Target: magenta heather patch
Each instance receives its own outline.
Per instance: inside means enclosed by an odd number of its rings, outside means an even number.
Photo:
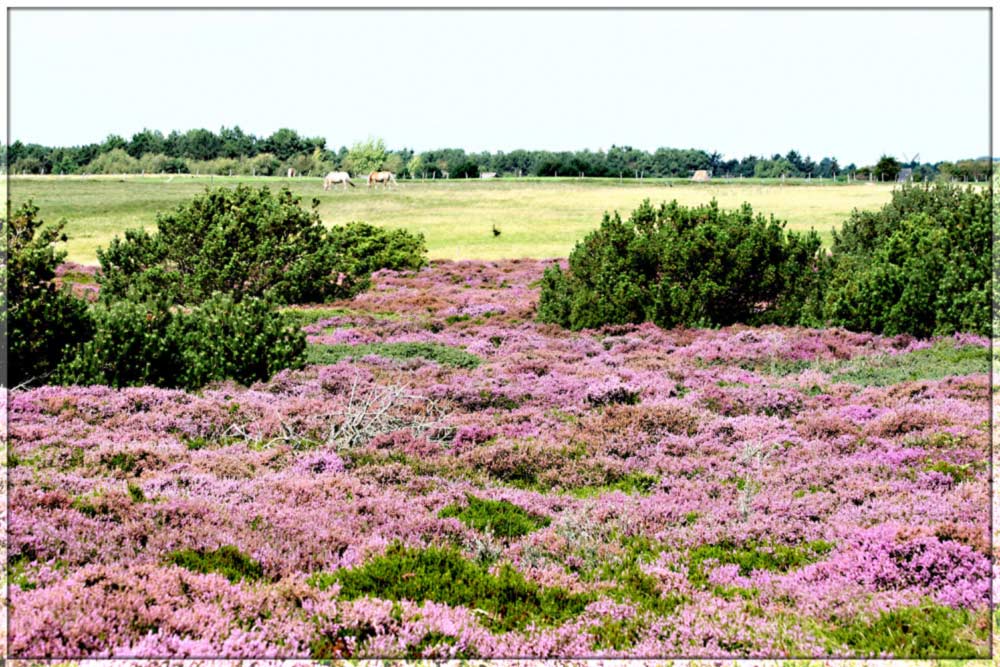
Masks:
[[[834,370],[930,349],[935,342],[832,330],[771,327],[665,331],[647,323],[574,333],[533,321],[543,260],[437,262],[418,272],[378,271],[371,289],[305,328],[313,345],[429,344],[441,354],[475,355],[478,366],[370,355],[283,373],[247,389],[227,382],[196,393],[151,388],[43,387],[13,393],[9,400],[10,649],[13,657],[366,658],[790,657],[855,656],[865,652],[837,633],[847,618],[874,619],[927,604],[963,620],[952,637],[980,655],[987,648],[979,625],[988,622],[992,554],[989,542],[989,376],[963,374],[877,386],[834,381]],[[465,567],[412,584],[413,597],[351,597],[342,592],[344,574],[399,549],[460,554]],[[466,505],[477,498],[475,522],[439,516],[445,507]],[[204,571],[175,564],[180,551],[204,559]],[[475,606],[460,601],[463,584],[484,592]],[[525,615],[515,629],[498,629],[504,613]],[[957,335],[954,345],[986,346],[981,337]],[[87,271],[67,266],[59,276],[88,281]],[[419,579],[415,571],[402,573],[386,585]],[[517,610],[495,602],[517,598]]]

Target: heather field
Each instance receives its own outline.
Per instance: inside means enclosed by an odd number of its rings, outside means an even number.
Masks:
[[[378,272],[372,289],[348,301],[290,311],[309,336],[308,365],[249,387],[217,383],[197,392],[151,388],[43,387],[14,391],[9,402],[9,649],[11,657],[398,657],[453,658],[524,657],[986,657],[990,641],[990,388],[988,340],[964,334],[929,340],[799,328],[660,329],[650,324],[573,332],[534,321],[543,260],[438,261],[417,273]],[[62,273],[80,292],[93,292],[92,269],[76,267]]]

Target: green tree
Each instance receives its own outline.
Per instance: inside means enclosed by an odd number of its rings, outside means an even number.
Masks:
[[[422,177],[424,169],[424,164],[420,155],[414,155],[409,161],[406,166],[408,172],[411,178]]]
[[[404,167],[402,156],[397,153],[389,153],[382,164],[382,169],[397,174],[401,173]]]
[[[874,168],[875,179],[881,181],[895,181],[901,169],[901,165],[894,157],[882,155]]]
[[[212,132],[206,129],[193,129],[184,134],[181,140],[181,144],[182,156],[190,159],[199,160],[209,160],[219,156],[222,148],[222,143],[219,137]]]
[[[314,147],[309,141],[299,136],[297,132],[288,128],[281,128],[264,141],[264,150],[273,154],[281,161],[286,161],[294,155],[302,153],[311,152]]]
[[[124,149],[118,148],[101,154],[83,169],[86,173],[97,174],[111,174],[138,173],[141,169],[139,161],[128,154]]]
[[[354,144],[344,159],[343,167],[350,173],[356,175],[366,175],[373,171],[381,170],[387,157],[384,141],[380,138],[376,138]]]
[[[165,140],[161,132],[144,129],[142,131],[133,135],[131,140],[128,145],[127,150],[128,154],[135,158],[139,158],[148,153],[152,154],[163,153],[165,146]]]

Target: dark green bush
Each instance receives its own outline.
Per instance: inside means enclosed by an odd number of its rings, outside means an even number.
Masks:
[[[825,324],[890,335],[906,333],[922,337],[967,332],[989,335],[991,319],[991,188],[965,188],[944,182],[933,185],[907,185],[893,192],[891,202],[877,212],[855,211],[835,235],[822,308]]]
[[[208,191],[172,212],[157,216],[157,230],[153,235],[137,229],[126,232],[124,239],[115,238],[107,249],[97,250],[102,269],[101,294],[105,302],[128,297],[136,301],[160,295],[175,303],[197,304],[216,292],[224,292],[236,299],[267,296],[280,303],[308,303],[350,297],[367,286],[371,272],[381,268],[420,268],[425,262],[424,237],[401,230],[385,230],[359,222],[327,230],[315,209],[306,211],[287,187],[273,195],[266,187],[255,189],[240,184],[235,189],[223,188]]]
[[[56,268],[65,257],[65,252],[57,252],[52,244],[67,239],[63,233],[64,221],[43,228],[43,221],[37,218],[38,208],[29,201],[11,214],[5,236],[8,250],[0,294],[4,294],[8,340],[8,386],[15,386],[33,380],[41,380],[49,376],[59,363],[67,346],[84,342],[93,335],[94,327],[86,303],[52,284]]]
[[[468,494],[465,506],[453,504],[442,509],[437,516],[444,518],[455,517],[468,526],[480,532],[490,531],[496,536],[505,538],[520,537],[550,524],[550,518],[531,513],[507,501],[498,501],[477,498]]]
[[[235,189],[221,188],[210,190],[172,212],[157,215],[157,232],[129,231],[123,240],[115,238],[106,250],[98,249],[98,258],[102,266],[101,289],[102,300],[109,301],[123,298],[144,299],[156,294],[178,303],[199,303],[216,292],[230,293],[237,301],[248,296],[271,295],[280,302],[313,301],[349,296],[352,292],[351,276],[338,279],[338,268],[327,242],[327,234],[317,213],[300,208],[298,199],[285,187],[275,195],[266,188],[255,189],[239,184]]]
[[[413,234],[403,229],[385,229],[363,222],[352,222],[332,227],[329,231],[329,243],[340,266],[354,278],[362,288],[367,287],[368,279],[372,273],[380,269],[405,270],[417,270],[427,265],[425,240],[422,234]]]
[[[262,300],[250,298],[237,303],[227,295],[215,295],[200,306],[188,311],[170,307],[166,301],[136,302],[126,300],[96,307],[94,313],[98,328],[95,337],[79,347],[57,370],[58,379],[65,384],[102,384],[116,387],[146,385],[169,387],[198,388],[211,381],[230,379],[246,384],[266,379],[280,369],[301,366],[305,348],[305,336],[293,327],[287,326],[281,315]]]
[[[676,201],[654,208],[647,200],[624,222],[617,213],[604,216],[601,226],[577,245],[569,257],[569,273],[556,266],[549,267],[543,277],[538,319],[576,329],[650,321],[662,326],[716,326],[741,322],[754,325],[768,323],[798,323],[804,302],[818,289],[818,253],[821,243],[815,231],[804,235],[784,231],[784,223],[755,214],[747,203],[735,211],[722,211],[715,202],[694,208],[681,207]]]
[[[349,600],[367,596],[388,600],[431,601],[487,611],[484,622],[494,631],[507,631],[525,628],[528,624],[553,625],[580,613],[591,600],[589,596],[572,594],[560,588],[545,588],[527,580],[508,564],[501,567],[495,576],[482,567],[465,558],[457,550],[436,548],[412,549],[394,543],[385,553],[356,568],[314,575],[310,579],[311,584],[323,589],[340,582],[340,598]]]

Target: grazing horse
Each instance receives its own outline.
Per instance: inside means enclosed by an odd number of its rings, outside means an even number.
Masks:
[[[368,177],[368,186],[370,190],[375,185],[380,183],[386,188],[391,184],[398,185],[395,176],[392,172],[384,171],[372,171]]]
[[[344,171],[334,171],[327,174],[324,179],[323,188],[325,190],[330,190],[335,185],[339,183],[343,183],[343,189],[346,190],[348,185],[351,187],[355,187],[354,183],[352,182],[348,173]]]

